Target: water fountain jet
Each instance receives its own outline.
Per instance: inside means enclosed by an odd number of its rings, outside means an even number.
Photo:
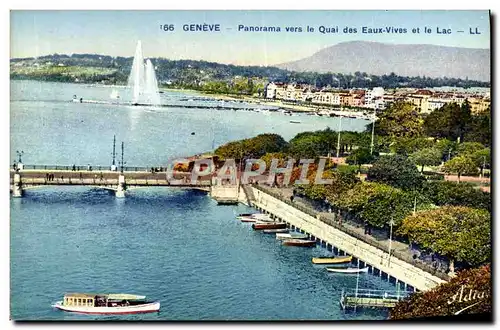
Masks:
[[[128,80],[128,87],[132,89],[132,105],[161,105],[160,97],[158,88],[158,84],[153,64],[149,59],[145,62],[143,57],[141,41],[138,41],[136,48],[131,70]]]

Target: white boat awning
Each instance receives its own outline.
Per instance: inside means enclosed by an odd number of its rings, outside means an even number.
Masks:
[[[143,300],[147,297],[142,295],[124,294],[108,294],[108,299],[111,300]]]

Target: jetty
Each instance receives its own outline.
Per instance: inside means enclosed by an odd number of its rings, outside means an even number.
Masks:
[[[340,303],[342,309],[344,310],[352,308],[392,308],[401,300],[409,296],[412,293],[408,291],[391,290],[357,289],[343,289],[341,294]]]

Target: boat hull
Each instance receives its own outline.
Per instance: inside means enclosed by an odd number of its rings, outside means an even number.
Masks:
[[[266,229],[262,231],[267,234],[280,233],[288,233],[289,231],[290,230],[286,228],[283,228],[279,229]]]
[[[316,246],[316,241],[310,240],[292,239],[288,239],[283,241],[283,245],[290,246],[313,247]]]
[[[355,274],[360,273],[364,273],[368,272],[368,267],[364,267],[366,268],[349,268],[345,269],[339,268],[327,268],[327,271],[331,272],[340,273]]]
[[[348,256],[350,257],[338,258],[340,257],[332,258],[312,258],[312,263],[315,264],[334,264],[347,263],[352,261],[352,256]]]
[[[265,223],[257,222],[252,225],[252,228],[255,230],[274,229],[283,229],[287,227],[286,223]]]
[[[61,301],[54,303],[53,307],[66,312],[70,312],[84,314],[98,314],[115,315],[134,314],[149,313],[158,312],[160,309],[160,301],[155,302],[142,304],[138,305],[128,306],[106,307],[100,307],[78,306],[64,306]]]
[[[307,234],[297,233],[280,233],[276,234],[276,239],[280,240],[293,239],[304,239],[308,238],[308,236]]]

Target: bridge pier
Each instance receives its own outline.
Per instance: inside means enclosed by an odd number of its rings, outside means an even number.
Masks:
[[[23,192],[22,187],[21,175],[19,173],[15,173],[14,176],[14,180],[13,189],[12,194],[13,192],[13,197],[22,197]]]
[[[122,174],[120,174],[118,180],[118,184],[117,189],[115,193],[115,196],[118,198],[124,198],[125,196],[126,185],[125,180],[125,176]]]

